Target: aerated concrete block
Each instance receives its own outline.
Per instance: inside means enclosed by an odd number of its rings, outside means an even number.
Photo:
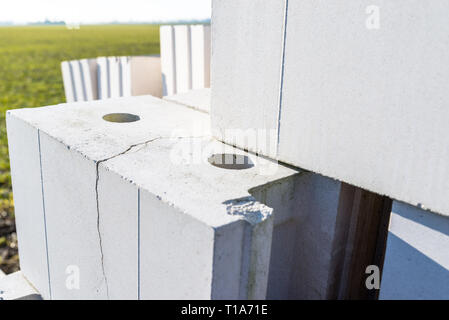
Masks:
[[[163,90],[163,96],[172,95],[176,93],[176,73],[175,42],[175,38],[174,27],[170,25],[160,26],[160,41],[161,63],[162,76]]]
[[[287,6],[282,8],[283,1],[241,1],[233,4],[217,0],[213,4],[212,102],[211,113],[214,135],[226,142],[271,156],[268,152],[254,143],[236,142],[225,134],[228,129],[277,128],[274,158],[293,165],[344,181],[350,184],[449,216],[449,203],[447,196],[449,181],[447,124],[449,96],[449,69],[444,67],[449,63],[447,38],[449,34],[449,27],[445,21],[449,3],[439,0],[428,3],[416,1],[383,1],[342,3],[336,0],[286,1]]]
[[[43,108],[34,110],[24,109],[8,113],[8,129],[11,144],[12,174],[16,191],[18,229],[22,254],[21,268],[45,298],[107,298],[107,289],[103,277],[105,270],[101,267],[104,259],[99,241],[99,231],[103,226],[98,225],[97,167],[99,162],[125,151],[132,146],[161,136],[170,136],[174,129],[190,133],[194,125],[200,130],[208,130],[203,117],[189,118],[191,110],[150,97],[145,97],[139,100],[129,99],[126,108],[121,100],[111,100],[106,103],[94,102]],[[121,124],[104,121],[102,117],[106,114],[123,111],[139,113],[141,120],[132,125],[132,131],[124,130],[130,123]],[[80,290],[69,290],[66,285],[67,270],[74,266],[80,271]],[[120,261],[121,256],[138,249],[134,246],[122,254],[115,251],[114,262]],[[160,120],[149,129],[144,120],[156,117]],[[137,289],[134,296],[130,296],[125,292],[122,297],[137,297]],[[173,126],[165,126],[165,121],[169,121]],[[128,234],[127,230],[120,238],[125,238]],[[179,117],[173,116],[175,112]]]
[[[12,137],[23,137],[24,126],[31,129],[35,139],[26,140],[26,150],[37,150],[35,154],[19,158],[19,142],[11,140],[14,191],[23,196],[16,199],[18,223],[33,233],[19,233],[19,246],[24,259],[21,266],[27,276],[34,272],[35,278],[30,280],[42,293],[50,285],[51,295],[47,293],[43,298],[94,299],[118,298],[129,299],[196,298],[200,299],[293,298],[325,298],[328,290],[327,282],[331,272],[330,264],[335,236],[339,182],[320,176],[292,169],[223,144],[210,138],[208,115],[174,103],[143,96],[122,99],[62,105],[35,109],[24,109],[7,112],[8,134]],[[140,117],[139,122],[113,123],[102,120],[104,115],[109,114],[108,120],[138,120],[131,116],[109,115],[123,110]],[[32,207],[26,207],[24,196],[37,201]],[[29,172],[28,180],[21,180],[19,172]],[[29,166],[39,158],[42,165]]]
[[[314,229],[332,230],[334,226],[332,221],[321,227],[319,217],[336,212],[323,210],[327,201],[335,202],[338,197],[338,182],[308,173],[297,171],[223,144],[212,139],[209,132],[209,115],[181,105],[144,96],[112,100],[62,105],[35,109],[21,109],[8,112],[7,118],[11,147],[13,182],[16,198],[20,251],[24,257],[21,268],[46,299],[98,299],[117,298],[128,299],[197,298],[201,299],[287,298],[305,296],[303,283],[314,290],[321,290],[320,297],[326,296],[321,282],[295,282],[296,273],[303,271],[313,275],[317,269],[294,257],[302,255],[304,235],[315,241],[332,241],[332,235],[322,240],[322,232]],[[331,253],[324,253],[316,247],[308,250],[308,255],[316,255],[315,263],[327,264]],[[308,178],[330,187],[322,193],[321,188],[309,188]],[[30,138],[19,141],[13,137],[23,137],[28,130]],[[106,120],[122,121],[139,120],[132,122],[108,122],[102,118],[107,115]],[[23,150],[35,150],[34,154],[22,155]],[[126,109],[128,115],[113,115]],[[21,172],[27,173],[27,180],[21,179]],[[29,200],[36,201],[28,208]],[[20,230],[33,230],[25,233]]]
[[[277,138],[278,114],[283,36],[284,14],[285,1],[271,0],[241,1],[221,1],[217,0],[212,2],[212,61],[211,86],[212,90],[211,119],[214,136],[225,142],[267,155],[275,158]],[[246,143],[240,140],[240,134],[248,130],[253,131],[260,136],[252,143]]]
[[[192,54],[191,45],[192,45],[191,38],[191,31],[189,25],[176,25],[172,28],[174,28],[175,49],[176,79],[176,92],[181,93],[186,92],[192,89],[192,65],[191,52]]]
[[[449,63],[447,38],[449,34],[449,26],[445,23],[449,2],[439,0],[429,4],[417,1],[375,1],[369,4],[352,2],[343,5],[338,1],[313,1],[289,2],[285,55],[285,72],[280,124],[279,159],[350,183],[381,194],[448,215],[449,205],[447,194],[449,187],[449,174],[447,146],[449,141],[446,122],[449,112],[444,106],[449,103],[449,69],[442,67]]]
[[[128,57],[129,63],[129,70],[130,84],[125,88],[130,87],[129,95],[123,95],[126,96],[151,95],[155,97],[162,97],[163,87],[162,83],[161,58],[157,55],[152,56],[136,56]]]
[[[190,25],[191,31],[191,48],[192,70],[192,89],[201,89],[210,87],[210,65],[211,43],[211,30],[210,25]]]

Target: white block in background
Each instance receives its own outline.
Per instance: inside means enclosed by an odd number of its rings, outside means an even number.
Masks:
[[[80,60],[71,60],[73,61],[69,61],[70,67],[73,77],[73,84],[75,101],[86,101],[86,94],[84,86],[84,82],[81,65],[79,61]]]
[[[121,97],[128,97],[132,95],[131,71],[131,66],[130,57],[119,57],[120,64],[120,68],[121,90]]]
[[[99,99],[113,98],[142,95],[146,95],[150,94],[156,97],[162,97],[162,85],[160,59],[158,56],[132,56],[128,57],[116,57],[98,58],[99,79],[98,84],[100,94]]]
[[[63,61],[61,64],[61,68],[63,80],[65,94],[66,100],[67,103],[74,102],[75,100],[75,90],[73,86],[74,81],[73,79],[73,75],[71,70],[70,63],[67,61]]]
[[[211,30],[210,25],[190,25],[191,31],[191,49],[192,71],[192,89],[201,89],[210,87],[210,65],[211,43]]]
[[[279,96],[283,39],[284,11],[285,1],[273,0],[237,1],[226,1],[214,0],[212,6],[212,49],[212,91],[211,118],[214,136],[229,143],[233,144],[236,137],[232,129],[247,130],[247,129],[276,131],[278,123]],[[267,150],[262,141],[259,146],[248,145],[249,150],[256,152],[261,152],[272,156],[275,150]]]
[[[146,95],[150,94],[155,97],[162,97],[163,93],[163,78],[161,75],[161,58],[158,56],[134,56],[127,58],[129,59],[131,83],[131,96]]]
[[[98,95],[98,99],[103,100],[101,99],[106,99],[110,97],[110,81],[109,60],[106,56],[97,58],[98,71],[97,75]]]
[[[174,25],[175,45],[175,52],[176,74],[176,93],[181,93],[186,92],[192,89],[192,71],[191,48],[191,33],[189,25]]]
[[[19,249],[20,267],[34,285],[45,299],[51,298],[47,254],[47,246],[44,205],[42,193],[43,192],[42,185],[39,130],[32,126],[7,114],[7,125],[9,152],[11,167],[11,177],[14,182],[13,188],[15,211],[15,219],[18,241],[20,245]]]
[[[108,57],[109,69],[109,74],[110,94],[110,98],[117,98],[122,96],[122,79],[121,68],[120,59],[117,57]]]
[[[175,94],[177,92],[176,87],[176,72],[175,49],[175,40],[174,27],[170,25],[160,26],[160,41],[161,63],[162,76],[163,90],[163,96]]]
[[[84,85],[86,96],[86,101],[90,101],[98,99],[98,94],[97,89],[98,91],[97,80],[97,64],[96,59],[80,59],[81,69],[83,73]]]
[[[63,80],[66,99],[67,102],[84,101],[89,101],[97,99],[98,96],[97,91],[97,66],[96,59],[81,59],[83,60],[62,61],[61,66]]]

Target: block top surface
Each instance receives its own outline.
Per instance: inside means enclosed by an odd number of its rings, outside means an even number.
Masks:
[[[109,99],[97,101],[70,103],[38,108],[17,109],[8,111],[8,117],[16,117],[28,123],[74,150],[78,151],[88,158],[95,161],[101,161],[117,155],[125,151],[133,145],[141,143],[160,137],[204,136],[209,134],[210,127],[208,115],[197,112],[175,103],[168,102],[151,96],[140,96],[115,99]],[[109,121],[103,119],[105,115]]]
[[[298,174],[298,171],[224,144],[206,136],[195,138],[161,138],[137,147],[122,155],[101,163],[101,167],[115,172],[123,178],[136,184],[140,188],[153,194],[161,200],[183,212],[213,227],[217,227],[242,218],[253,224],[263,221],[267,216],[271,215],[272,209],[262,203],[263,199],[256,199],[252,196],[253,190],[270,192],[270,186],[286,179],[291,179]]]
[[[66,146],[71,150],[82,154],[89,160],[99,163],[99,170],[112,171],[123,179],[136,185],[141,191],[150,193],[168,205],[176,207],[180,212],[187,214],[212,227],[217,227],[242,219],[254,224],[261,222],[272,213],[272,209],[252,196],[252,190],[270,190],[270,186],[283,179],[289,179],[298,174],[298,171],[235,148],[217,141],[211,137],[209,115],[178,103],[171,102],[148,96],[135,97],[64,104],[40,108],[10,110],[7,115],[28,123]],[[103,119],[105,115],[107,120],[131,122],[110,122]]]

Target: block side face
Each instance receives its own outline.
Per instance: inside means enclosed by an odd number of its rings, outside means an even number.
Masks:
[[[237,222],[226,225],[216,229],[214,240],[213,265],[212,278],[211,299],[245,299],[247,295],[247,273],[244,269],[245,255],[248,255],[247,249],[245,253],[245,233],[246,230],[244,221],[237,221]],[[241,288],[243,284],[243,291]]]
[[[88,69],[90,77],[91,89],[92,93],[92,97],[93,101],[98,99],[98,69],[97,60],[95,59],[87,59]]]
[[[336,225],[340,192],[340,182],[315,174],[307,174],[302,179],[298,179],[296,186],[296,192],[298,196],[296,200],[297,206],[302,212],[299,216],[297,222],[297,230],[295,244],[291,249],[295,251],[294,263],[296,267],[292,270],[289,291],[289,298],[294,299],[327,299],[327,294],[329,277],[331,269],[333,256],[334,244],[336,240]]]
[[[39,148],[39,134],[37,129],[24,122],[7,112],[7,127],[9,151],[15,210],[15,217],[17,234],[19,246],[20,267],[22,271],[42,295],[46,299],[50,298],[48,273],[46,239],[45,234],[45,222],[42,192],[40,159]]]
[[[175,48],[174,31],[173,26],[160,26],[160,41],[161,63],[161,68],[163,88],[163,96],[176,94],[176,73],[175,52]]]
[[[66,102],[70,103],[75,101],[75,95],[73,85],[73,78],[72,73],[69,62],[64,60],[61,64],[61,69],[64,87]]]
[[[380,28],[374,29],[368,24],[367,3],[353,2],[342,4],[338,1],[310,1],[290,1],[286,37],[284,85],[280,132],[279,159],[294,165],[342,180],[348,183],[416,205],[420,204],[424,207],[448,215],[449,211],[447,192],[449,188],[448,145],[447,119],[449,115],[448,105],[449,70],[441,67],[449,63],[447,52],[447,37],[449,26],[443,22],[449,5],[446,1],[434,1],[430,4],[417,1],[376,1],[372,4],[380,7]]]
[[[107,281],[108,291],[110,299],[138,299],[138,191],[137,187],[116,174],[107,170],[100,163],[99,167],[98,188],[99,230],[101,234],[104,270]]]
[[[197,89],[208,88],[210,85],[210,47],[211,49],[210,40],[211,42],[210,33],[210,25],[191,25],[191,39],[192,43],[191,47],[192,57],[192,88]]]
[[[211,299],[211,294],[214,230],[210,227],[181,212],[161,200],[156,196],[146,191],[140,193],[140,208],[141,212],[140,219],[140,271],[141,299]]]
[[[244,145],[240,142],[235,142],[237,133],[231,130],[263,129],[276,131],[278,114],[284,14],[284,1],[272,0],[243,1],[235,2],[215,0],[213,4],[212,16],[212,72],[211,76],[212,98],[211,120],[214,136],[231,144],[254,151],[267,151],[264,146],[257,146],[250,143]]]
[[[176,77],[176,92],[179,93],[186,92],[192,89],[192,71],[191,48],[191,31],[189,25],[174,25],[175,49]]]
[[[145,57],[130,57],[131,87],[131,95],[135,96],[142,95],[150,95],[161,98],[163,89],[162,88],[161,63],[161,57]]]
[[[273,207],[274,224],[267,294],[267,299],[326,299],[328,288],[328,280],[332,265],[331,265],[336,235],[335,231],[338,209],[340,186],[339,182],[322,176],[310,173],[305,173],[293,177],[293,184],[285,182],[274,187],[272,193],[256,195],[266,201],[267,205]],[[281,189],[284,194],[279,196]]]
[[[72,150],[45,134],[41,132],[41,149],[43,180],[45,195],[45,202],[50,276],[52,295],[52,299],[107,299],[107,290],[102,267],[102,254],[97,226],[96,175],[96,164]]]

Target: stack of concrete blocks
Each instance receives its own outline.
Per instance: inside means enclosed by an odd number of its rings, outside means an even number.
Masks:
[[[448,1],[435,1],[428,3],[401,1],[348,2],[320,0],[290,1],[266,0],[230,2],[214,0],[212,14],[213,43],[212,60],[212,93],[211,116],[213,136],[226,143],[264,155],[410,204],[395,203],[394,210],[404,212],[404,205],[409,216],[415,216],[413,210],[444,227],[435,229],[424,238],[414,231],[412,223],[402,224],[402,230],[409,230],[408,241],[414,243],[434,243],[430,253],[442,268],[449,269],[449,259],[442,249],[449,234],[448,216],[449,162],[447,125],[449,97],[449,69],[442,67],[449,63],[447,39],[449,30],[444,12],[449,9]],[[393,279],[391,271],[394,267],[388,250],[400,251],[389,238],[385,273]],[[262,132],[258,140],[241,138],[248,129]],[[438,216],[422,209],[434,211]],[[333,195],[338,197],[338,187]],[[400,225],[392,223],[391,228]]]
[[[184,93],[194,89],[210,88],[210,56],[211,30],[210,25],[166,25],[160,27],[160,36],[161,58],[163,85],[163,95],[168,96],[180,93]]]
[[[151,94],[157,97],[162,97],[162,84],[160,58],[157,56],[134,56],[130,57],[101,57],[94,59],[89,59],[65,61],[61,63],[66,102],[89,101],[100,99],[104,99]]]
[[[444,58],[444,35],[449,33],[440,18],[449,5],[442,1],[404,6],[405,1],[381,4],[388,32],[376,23],[376,5],[309,0],[300,2],[265,0],[230,2],[213,0],[212,105],[207,107],[207,90],[161,100],[151,97],[133,97],[12,111],[7,114],[8,135],[22,272],[45,298],[130,299],[170,298],[231,299],[265,298],[274,299],[322,299],[339,297],[339,274],[347,254],[341,240],[348,235],[347,218],[340,216],[341,190],[351,184],[410,203],[395,203],[391,231],[399,237],[414,241],[424,234],[424,245],[418,241],[413,243],[440,265],[449,266],[449,257],[439,246],[447,244],[449,203],[444,197],[447,181],[444,115],[447,70],[437,67]],[[390,280],[395,277],[394,244],[390,235],[384,274]],[[417,205],[436,211],[440,216],[421,210]],[[412,129],[419,125],[426,129],[418,134]],[[78,274],[79,286],[73,284],[73,273]],[[424,100],[431,113],[421,110]],[[384,297],[394,298],[391,287]],[[179,37],[190,33],[181,27]],[[208,109],[211,113],[212,131],[210,133]],[[422,56],[433,60],[420,64]],[[176,28],[170,28],[172,37],[176,38]],[[176,81],[178,76],[172,73],[168,78]],[[420,82],[427,90],[417,90]]]
[[[301,221],[313,220],[325,244],[330,239],[314,216],[332,216],[334,205],[327,205],[328,198],[321,198],[322,189],[337,189],[337,182],[283,166],[213,140],[209,133],[209,114],[183,105],[146,96],[9,111],[7,121],[21,266],[23,273],[46,299],[100,299],[113,298],[136,299],[188,298],[209,299],[283,298],[297,294],[301,282],[307,282],[308,266],[302,263],[303,259],[320,260],[320,252],[312,249],[305,252],[301,249],[306,237]],[[79,275],[79,286],[71,284],[73,273]]]

